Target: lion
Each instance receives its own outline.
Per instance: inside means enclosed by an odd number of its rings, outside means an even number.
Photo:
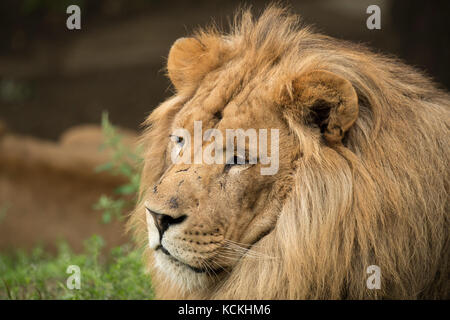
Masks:
[[[169,50],[167,72],[175,90],[175,94],[154,110],[145,122],[146,128],[142,135],[144,154],[140,199],[128,222],[138,242],[145,247],[144,259],[148,265],[157,298],[168,299],[444,299],[449,297],[449,225],[448,221],[450,96],[421,73],[397,60],[375,53],[364,47],[316,33],[301,25],[300,18],[282,7],[270,6],[256,19],[249,10],[242,10],[233,23],[230,32],[223,32],[214,27],[200,30],[191,37],[178,39]],[[171,157],[174,148],[183,144],[182,138],[170,136],[179,127],[193,133],[193,121],[202,121],[204,129],[262,128],[279,130],[279,170],[274,175],[262,175],[259,170],[264,164],[233,161],[224,164],[174,163]],[[378,272],[379,286],[371,285],[374,267]],[[205,148],[211,141],[201,142]]]

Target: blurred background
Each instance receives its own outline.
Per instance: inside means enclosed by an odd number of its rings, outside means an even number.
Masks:
[[[133,193],[135,173],[119,165],[119,173],[108,170],[94,170],[122,151],[98,149],[106,139],[100,125],[103,110],[108,112],[110,122],[119,128],[123,145],[132,149],[142,121],[156,106],[173,92],[164,74],[165,60],[171,45],[175,40],[212,21],[226,29],[236,9],[241,5],[251,5],[257,14],[268,4],[264,1],[245,2],[230,0],[209,1],[117,0],[78,1],[74,0],[1,0],[0,5],[0,250],[7,251],[13,248],[30,248],[39,243],[52,250],[56,241],[64,239],[76,250],[82,249],[82,241],[95,233],[103,236],[110,247],[128,241],[129,236],[124,235],[124,221],[102,216],[102,209],[115,204],[125,211],[126,205],[108,200],[116,201]],[[376,51],[397,56],[431,76],[444,88],[450,88],[449,56],[449,1],[352,0],[306,0],[301,1],[284,1],[309,24],[313,25],[317,31],[339,38],[367,44]],[[66,7],[75,3],[81,7],[81,30],[67,30],[66,25]],[[366,7],[376,3],[381,9],[381,30],[367,30],[366,25]]]

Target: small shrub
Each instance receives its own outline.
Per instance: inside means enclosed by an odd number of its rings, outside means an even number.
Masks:
[[[133,151],[122,142],[122,137],[114,126],[109,122],[108,115],[105,111],[102,116],[102,129],[104,137],[104,142],[101,148],[112,150],[112,155],[110,161],[96,168],[96,172],[106,171],[114,175],[121,175],[125,177],[128,182],[116,188],[115,195],[102,195],[94,206],[94,209],[102,211],[102,222],[109,223],[115,218],[122,220],[125,214],[133,208],[138,199],[138,195],[140,179],[140,170],[142,166],[141,150],[139,146]]]

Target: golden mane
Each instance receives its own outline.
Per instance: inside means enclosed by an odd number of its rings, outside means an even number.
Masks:
[[[248,77],[256,67],[271,68],[272,77],[266,81],[276,87],[287,78],[317,69],[329,71],[349,81],[355,88],[359,102],[359,117],[345,138],[345,147],[336,147],[333,154],[323,155],[315,142],[308,141],[294,122],[289,123],[300,144],[305,146],[304,161],[299,163],[289,197],[284,203],[273,231],[258,242],[253,249],[270,258],[253,259],[244,255],[223,281],[206,293],[178,295],[177,289],[160,280],[157,273],[152,274],[158,297],[225,299],[294,299],[449,298],[449,241],[448,230],[449,154],[450,96],[417,71],[394,59],[373,53],[364,47],[311,32],[308,28],[301,28],[298,17],[281,8],[269,7],[258,19],[254,19],[249,11],[243,11],[237,17],[230,33],[222,33],[214,29],[202,30],[195,34],[201,44],[217,37],[230,44],[228,54],[218,61],[211,62],[211,68],[225,68],[234,61],[229,57],[244,56],[252,63],[248,67]],[[176,96],[163,103],[146,121],[147,128],[142,137],[145,148],[145,167],[142,175],[141,198],[145,198],[145,194],[163,173],[166,144],[160,142],[166,140],[171,122],[181,107],[180,97]],[[147,244],[147,232],[143,206],[139,203],[128,224],[142,245]],[[382,278],[381,290],[369,290],[366,285],[366,268],[372,264],[380,267]],[[152,265],[148,249],[145,260]]]

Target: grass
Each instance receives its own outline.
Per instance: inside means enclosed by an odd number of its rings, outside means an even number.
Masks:
[[[93,299],[153,299],[153,292],[149,275],[145,273],[141,258],[141,252],[130,249],[129,245],[113,248],[106,256],[100,253],[104,244],[102,238],[98,236],[93,236],[85,242],[85,249],[83,253],[75,254],[66,243],[59,243],[58,253],[54,255],[47,254],[41,247],[37,247],[30,253],[17,249],[13,254],[0,254],[0,299],[62,299],[66,300]],[[66,272],[69,265],[77,265],[80,269],[80,276],[81,289],[71,289],[67,288],[67,281],[71,274]]]

